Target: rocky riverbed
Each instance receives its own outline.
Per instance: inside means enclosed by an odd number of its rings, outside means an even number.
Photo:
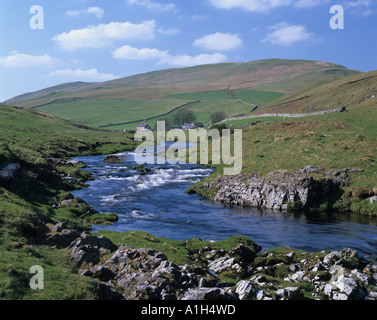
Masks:
[[[190,256],[192,264],[177,265],[169,260],[164,253],[146,248],[132,248],[124,244],[118,247],[106,237],[65,229],[65,223],[50,226],[49,245],[61,248],[69,248],[72,260],[80,275],[100,279],[98,291],[102,299],[113,300],[261,300],[377,300],[377,264],[360,257],[355,250],[349,249],[312,253],[284,248],[273,249],[263,252],[261,247],[249,239],[241,238],[238,244],[228,249],[216,249],[214,243],[197,246]]]

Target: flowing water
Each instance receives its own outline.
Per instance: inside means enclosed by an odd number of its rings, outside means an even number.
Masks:
[[[107,164],[102,161],[106,156],[92,156],[75,158],[86,163],[95,180],[88,182],[89,187],[73,192],[75,196],[81,198],[101,213],[117,213],[120,219],[111,226],[95,226],[93,231],[110,230],[123,232],[130,231],[145,231],[156,236],[179,240],[185,240],[198,237],[204,240],[222,240],[235,235],[246,235],[265,250],[276,247],[287,246],[312,252],[324,250],[339,250],[345,248],[357,249],[361,255],[371,258],[377,257],[377,219],[331,214],[279,213],[251,208],[238,208],[228,207],[196,195],[190,195],[185,192],[189,186],[210,174],[213,170],[199,165],[182,164],[172,165],[146,165],[152,172],[140,176],[139,171],[130,169],[135,164],[133,153],[126,153],[125,163],[119,164]]]

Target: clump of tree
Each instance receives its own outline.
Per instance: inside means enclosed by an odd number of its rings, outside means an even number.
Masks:
[[[181,109],[175,113],[173,117],[173,122],[177,125],[183,125],[186,123],[194,123],[196,119],[196,117],[193,111],[188,109]]]
[[[215,124],[227,118],[228,118],[228,114],[224,111],[216,111],[210,114],[210,122],[213,124]]]

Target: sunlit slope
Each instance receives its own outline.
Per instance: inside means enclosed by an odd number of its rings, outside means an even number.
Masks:
[[[230,94],[242,90],[252,90],[269,91],[281,93],[286,93],[320,82],[348,76],[359,72],[332,63],[316,61],[270,59],[241,63],[227,63],[204,65],[194,67],[170,69],[151,72],[100,83],[85,83],[79,82],[66,84],[45,89],[37,92],[26,94],[10,99],[6,103],[27,108],[45,104],[58,99],[75,98],[153,99],[163,99],[175,94],[211,91],[225,91]]]
[[[334,81],[320,84],[291,93],[277,99],[271,103],[258,110],[255,114],[260,114],[272,112],[275,113],[304,113],[311,112],[334,109],[344,106],[347,108],[354,108],[361,105],[366,101],[377,101],[377,71],[374,71],[366,73],[358,74]]]

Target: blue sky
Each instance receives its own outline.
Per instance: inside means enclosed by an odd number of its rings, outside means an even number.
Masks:
[[[320,60],[340,64],[352,69],[367,71],[377,70],[377,0],[178,0],[68,0],[64,1],[42,0],[0,0],[0,102],[18,95],[71,81],[104,81],[154,70],[222,62],[243,62],[271,58]],[[329,21],[335,15],[330,13],[332,5],[340,5],[344,12],[344,29],[331,29]],[[41,11],[29,11],[35,5],[43,9],[43,25],[41,19],[37,20],[36,15],[42,16]]]

